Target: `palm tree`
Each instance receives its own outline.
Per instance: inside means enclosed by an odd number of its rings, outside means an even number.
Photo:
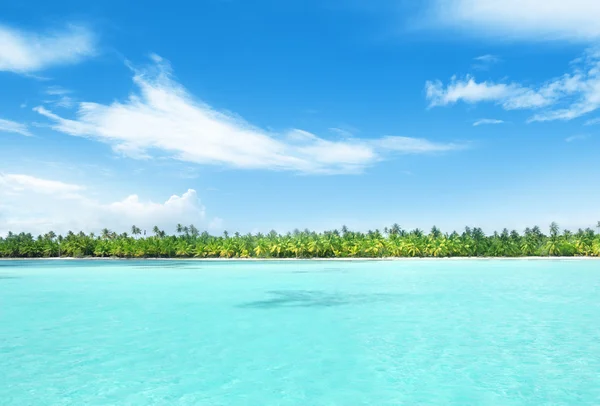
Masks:
[[[550,226],[550,236],[552,237],[556,237],[560,231],[559,228],[558,224],[556,222],[552,222]]]
[[[189,231],[190,233],[193,237],[197,237],[199,235],[199,231],[192,223],[189,227]]]
[[[549,238],[544,246],[544,248],[549,256],[556,256],[560,255],[561,251],[559,232],[560,231],[557,222],[552,222],[550,226],[550,234]]]
[[[182,240],[177,243],[176,250],[176,255],[182,257],[189,257],[192,253],[192,248],[190,244],[184,240]]]
[[[257,243],[253,250],[256,256],[258,257],[262,257],[269,253],[268,252],[268,246],[266,240],[262,239],[260,239]]]
[[[186,236],[168,236],[155,225],[153,237],[133,239],[126,233],[117,234],[105,227],[98,238],[91,234],[69,231],[65,238],[51,231],[37,238],[28,233],[15,234],[10,231],[5,239],[0,236],[0,257],[48,257],[65,255],[72,256],[163,257],[243,257],[300,258],[415,256],[492,256],[577,255],[600,256],[600,236],[590,228],[573,233],[566,229],[561,233],[557,224],[552,222],[548,235],[544,235],[538,227],[526,228],[523,234],[505,229],[487,236],[480,228],[465,228],[463,233],[444,233],[435,226],[427,236],[418,229],[406,233],[397,224],[387,228],[387,233],[382,234],[378,229],[367,233],[349,231],[345,226],[341,233],[335,230],[318,233],[308,230],[298,230],[282,235],[272,230],[268,235],[256,234],[225,233],[220,237],[214,237],[205,232],[200,235],[193,225],[180,227]],[[132,225],[131,234],[135,236],[141,235],[141,229]]]
[[[414,239],[410,239],[404,244],[403,249],[403,251],[407,253],[408,256],[413,257],[421,256],[423,252],[422,248],[421,248],[418,240]]]
[[[431,230],[430,233],[431,236],[435,239],[435,238],[439,238],[441,235],[441,231],[434,225]]]
[[[109,239],[111,237],[112,233],[113,232],[108,229],[109,228],[105,228],[101,230],[101,235],[103,239]]]
[[[131,230],[131,234],[135,236],[140,235],[141,233],[141,229],[134,225],[132,225]]]

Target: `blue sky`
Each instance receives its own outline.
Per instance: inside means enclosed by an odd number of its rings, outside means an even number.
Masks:
[[[104,227],[126,232],[133,223],[147,229],[157,224],[171,233],[176,223],[194,224],[213,233],[303,229],[334,229],[344,225],[364,231],[398,223],[406,228],[439,226],[447,230],[479,225],[487,231],[557,223],[568,228],[594,226],[600,217],[599,161],[600,95],[600,4],[592,1],[484,0],[372,1],[243,1],[231,0],[149,2],[142,6],[109,0],[102,2],[10,2],[0,6],[0,231],[96,231]]]

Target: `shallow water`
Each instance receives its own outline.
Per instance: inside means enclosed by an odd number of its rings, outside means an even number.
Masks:
[[[600,261],[444,261],[426,260],[391,262],[302,262],[78,261],[0,261],[0,405],[345,405],[600,405]]]

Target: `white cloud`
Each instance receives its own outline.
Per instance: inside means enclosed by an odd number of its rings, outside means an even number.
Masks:
[[[149,229],[154,225],[171,230],[179,223],[186,224],[194,223],[200,227],[205,220],[205,208],[201,204],[199,199],[195,190],[190,189],[180,196],[174,195],[163,203],[154,203],[150,201],[141,201],[137,195],[131,195],[121,201],[100,206],[101,215],[104,221],[110,223],[119,218],[127,219],[128,223],[123,225],[126,229],[129,224],[134,224]],[[121,220],[118,224],[123,224]]]
[[[51,102],[54,105],[58,107],[69,108],[74,107],[75,103],[74,99],[68,96],[62,96],[59,98]]]
[[[32,136],[32,135],[27,126],[27,125],[20,123],[4,119],[0,119],[0,132],[16,133],[25,136]]]
[[[552,111],[536,114],[529,119],[528,118],[528,122],[537,122],[554,121],[558,120],[567,121],[574,119],[591,112],[597,109],[598,105],[595,103],[593,104],[583,103],[579,104],[573,105],[568,108],[560,109]]]
[[[94,37],[87,29],[72,26],[60,32],[37,33],[22,31],[0,25],[0,71],[8,71],[26,74],[40,71],[48,67],[67,64],[76,63],[94,54]]]
[[[495,55],[490,54],[486,54],[474,58],[474,60],[481,62],[488,63],[496,63],[500,61],[500,58]]]
[[[600,123],[600,118],[594,118],[596,119],[591,119],[586,121],[586,122],[583,124],[587,126],[591,125],[595,125]]]
[[[44,100],[43,103],[47,105],[53,106],[59,108],[70,108],[74,107],[76,103],[74,99],[72,97],[68,96],[60,96],[54,99]]]
[[[328,140],[303,130],[293,129],[277,134],[258,128],[231,114],[220,112],[193,97],[178,83],[173,80],[169,64],[158,56],[152,56],[155,64],[146,70],[135,71],[134,82],[139,91],[131,95],[127,101],[106,105],[90,102],[80,103],[76,119],[66,119],[43,107],[36,107],[36,111],[54,122],[52,128],[70,135],[87,137],[110,144],[115,151],[130,157],[148,159],[158,151],[178,160],[202,164],[224,165],[237,168],[254,169],[288,170],[307,173],[343,173],[356,172],[382,159],[390,152],[421,153],[457,149],[455,144],[440,144],[430,141],[425,145],[422,140],[416,139],[424,147],[416,148],[406,142],[411,138],[399,137],[393,148],[386,147],[394,137],[382,139],[360,139]],[[407,145],[407,149],[402,150],[401,145]]]
[[[430,103],[430,107],[444,106],[461,101],[469,103],[474,103],[486,101],[500,101],[509,97],[515,90],[512,85],[487,83],[487,82],[477,83],[473,77],[467,76],[465,80],[459,80],[455,77],[452,78],[451,83],[446,86],[439,80],[426,82],[426,96]]]
[[[378,146],[386,150],[395,151],[402,153],[412,153],[416,154],[420,153],[443,152],[462,149],[468,147],[464,144],[444,143],[435,143],[426,139],[392,136],[386,136],[377,141]]]
[[[329,128],[329,131],[336,134],[342,138],[351,138],[353,137],[355,132],[357,132],[356,130],[352,130],[343,128],[331,127],[333,128]]]
[[[475,63],[471,66],[475,69],[480,70],[486,70],[490,69],[492,65],[499,63],[501,60],[498,56],[490,54],[486,54],[474,58]]]
[[[53,86],[48,86],[44,92],[44,93],[52,98],[49,100],[45,100],[44,103],[52,105],[56,107],[67,108],[72,108],[75,104],[75,100],[70,94],[74,93],[70,90],[58,85]]]
[[[195,224],[198,228],[206,227],[211,223],[218,224],[223,220],[216,218],[207,222],[205,208],[201,203],[195,190],[191,189],[181,195],[173,195],[163,203],[142,200],[136,195],[131,195],[119,201],[107,203],[100,202],[85,195],[86,189],[82,186],[20,174],[0,174],[0,236],[10,231],[17,232],[25,231],[37,234],[44,233],[50,230],[63,233],[69,230],[76,231],[97,232],[105,227],[117,232],[128,232],[133,224],[149,231],[156,225],[160,228],[172,232],[176,224]]]
[[[479,119],[473,123],[473,126],[487,125],[491,125],[502,124],[505,122],[503,120],[495,119]]]
[[[477,82],[474,77],[468,75],[463,79],[454,78],[446,85],[439,81],[426,81],[426,95],[431,107],[451,105],[461,101],[470,104],[489,102],[499,105],[506,110],[526,109],[531,110],[542,110],[533,115],[528,122],[539,121],[570,120],[594,111],[600,107],[600,52],[591,48],[583,56],[572,62],[572,71],[561,76],[550,80],[538,86],[526,86],[516,83]]]
[[[430,107],[443,106],[454,104],[460,101],[472,104],[482,102],[492,102],[500,105],[507,110],[541,108],[552,104],[565,95],[571,94],[579,90],[580,78],[566,76],[550,82],[537,89],[526,87],[516,83],[477,82],[473,76],[468,75],[463,79],[453,77],[448,85],[444,86],[441,81],[426,81],[426,95],[430,103]]]
[[[600,38],[600,2],[593,0],[502,0],[432,0],[432,6],[430,16],[434,24],[469,32],[477,35],[492,36],[503,39],[564,40],[590,41]]]
[[[82,186],[50,180],[42,179],[27,175],[19,174],[0,174],[0,183],[5,191],[16,193],[33,190],[42,194],[60,194],[63,196],[72,196],[73,192],[78,192],[84,189]]]
[[[46,90],[45,89],[45,94],[50,95],[61,96],[66,95],[72,93],[72,91],[68,89],[66,89],[60,86],[54,85],[52,86],[48,86]]]
[[[589,135],[587,134],[582,134],[578,135],[574,135],[566,138],[565,141],[568,142],[579,141],[584,140],[589,138]]]

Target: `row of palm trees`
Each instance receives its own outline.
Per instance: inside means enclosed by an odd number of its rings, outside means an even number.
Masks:
[[[146,236],[146,232],[135,226],[131,226],[131,233],[119,234],[104,228],[99,235],[69,232],[64,236],[51,232],[35,237],[28,233],[13,234],[9,232],[5,238],[0,237],[0,257],[30,258],[43,257],[109,257],[132,258],[334,258],[427,257],[510,257],[533,256],[600,256],[600,234],[589,228],[572,232],[568,230],[560,231],[557,223],[552,223],[548,234],[544,234],[539,227],[527,228],[522,234],[505,229],[487,236],[480,228],[467,228],[462,232],[444,233],[435,226],[427,233],[419,229],[408,231],[396,224],[382,231],[354,232],[346,228],[319,233],[306,230],[282,234],[272,231],[267,234],[230,235],[226,231],[220,236],[209,235],[206,231],[201,233],[194,225],[184,226],[178,223],[175,235],[168,235],[158,227],[154,227],[151,235]],[[600,231],[600,222],[596,225]]]

